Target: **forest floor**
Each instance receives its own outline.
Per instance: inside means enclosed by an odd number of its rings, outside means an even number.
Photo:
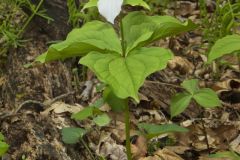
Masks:
[[[228,160],[228,158],[209,158],[209,153],[213,153],[230,150],[240,153],[240,74],[237,57],[231,55],[224,57],[226,64],[219,67],[218,73],[210,66],[205,66],[207,49],[208,44],[203,33],[204,29],[200,26],[197,30],[182,34],[178,36],[159,41],[159,42],[153,45],[169,48],[174,52],[175,56],[173,60],[169,61],[167,68],[149,76],[140,90],[140,103],[136,105],[133,101],[130,108],[131,116],[132,153],[135,160]],[[71,114],[79,111],[91,104],[101,101],[102,93],[97,90],[100,83],[91,71],[87,71],[85,80],[79,82],[80,86],[73,85],[70,92],[63,91],[49,99],[39,98],[44,97],[44,93],[35,88],[31,89],[32,85],[37,85],[25,81],[29,87],[24,89],[29,89],[40,97],[28,99],[26,96],[24,101],[18,102],[19,105],[14,109],[5,105],[3,99],[0,99],[0,120],[1,132],[6,136],[6,141],[10,146],[9,151],[3,157],[4,160],[71,160],[85,160],[92,159],[90,155],[106,157],[106,159],[119,160],[125,160],[125,132],[124,113],[114,113],[107,104],[102,104],[101,110],[107,113],[112,119],[111,123],[107,126],[100,128],[96,126],[89,120],[80,121],[75,121],[71,119]],[[204,109],[199,107],[196,103],[192,103],[183,114],[171,119],[169,106],[171,98],[175,93],[183,91],[179,86],[184,79],[190,79],[195,78],[200,80],[200,87],[208,87],[216,91],[222,102],[222,106],[214,109]],[[139,122],[146,122],[154,124],[176,123],[190,130],[186,133],[176,133],[164,134],[156,138],[147,141],[145,137],[138,135],[137,126]],[[201,24],[200,12],[196,2],[184,1],[179,1],[176,6],[169,6],[164,12],[183,20],[187,18],[193,20],[196,24]],[[29,41],[25,42],[23,50],[14,49],[15,54],[19,54],[25,51],[24,55],[30,54],[25,61],[25,63],[32,59],[46,50],[47,45],[42,43],[38,44],[38,35],[41,39],[45,39],[33,31],[24,37],[34,38],[33,41]],[[65,127],[71,127],[94,128],[94,130],[85,135],[83,139],[85,143],[80,142],[74,145],[70,145],[64,144],[62,140],[61,129]],[[0,89],[3,95],[4,85],[7,77],[11,76],[5,67],[0,73]],[[72,73],[69,84],[74,84],[81,78],[82,73],[77,74],[77,76]],[[38,72],[39,66],[32,69],[25,69],[19,70],[27,73]],[[46,65],[47,70],[59,65],[54,62]],[[214,4],[208,4],[209,14],[213,13]],[[84,144],[87,144],[91,153],[87,150]],[[32,79],[37,81],[38,77],[32,77]],[[72,69],[80,66],[72,65]],[[23,97],[21,93],[15,97]],[[0,63],[2,68],[7,65]],[[153,13],[158,14],[157,8]],[[17,82],[16,85],[22,85]],[[72,100],[68,99],[73,96]],[[40,74],[39,77],[45,75]]]

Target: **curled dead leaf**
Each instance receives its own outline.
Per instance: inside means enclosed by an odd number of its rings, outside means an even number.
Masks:
[[[179,71],[181,74],[185,74],[187,73],[191,74],[194,70],[194,65],[189,61],[185,58],[179,56],[175,56],[172,60],[169,61],[168,65],[170,69]]]
[[[115,140],[112,139],[111,134],[112,133],[102,132],[101,135],[99,143],[96,149],[97,156],[98,155],[104,157],[108,157],[112,160],[127,160],[127,157],[125,151],[125,147],[122,145],[118,145]]]
[[[224,102],[228,104],[239,104],[240,102],[240,80],[238,79],[227,79],[227,80],[220,82],[216,83],[213,88],[219,95],[220,99]]]

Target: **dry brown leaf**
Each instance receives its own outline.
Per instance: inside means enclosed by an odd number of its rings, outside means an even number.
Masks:
[[[185,58],[178,56],[174,56],[174,58],[168,62],[168,65],[170,69],[179,71],[180,73],[184,74],[188,73],[190,74],[192,73],[194,69],[194,65],[189,61]]]
[[[125,123],[120,121],[115,121],[114,124],[114,126],[111,126],[105,129],[112,133],[115,138],[114,139],[120,143],[124,142],[126,136],[125,135]]]
[[[172,151],[166,148],[164,148],[164,149],[156,151],[155,154],[156,155],[160,157],[161,157],[162,160],[183,160],[181,157]]]
[[[148,97],[141,93],[138,93],[139,97],[140,100],[143,101],[150,101],[148,98]]]
[[[196,9],[196,3],[194,3],[186,1],[179,1],[177,5],[179,6],[179,7],[175,9],[175,14],[178,15],[184,16],[191,15]]]
[[[111,109],[111,107],[106,103],[99,108],[99,109],[104,112],[109,112]]]
[[[183,154],[186,152],[184,151],[190,150],[190,148],[185,146],[166,146],[165,148],[175,153],[179,154]]]
[[[62,102],[57,103],[59,104],[54,103],[52,106],[54,106],[54,111],[57,115],[58,114],[66,112],[72,113],[76,113],[82,110],[84,107],[78,104],[74,105],[70,105]]]
[[[220,82],[218,82],[214,84],[214,88],[212,88],[216,91],[223,90],[239,90],[240,92],[240,80],[238,79],[227,79],[227,80]]]
[[[147,153],[147,141],[145,137],[143,136],[139,136],[137,139],[135,144],[131,144],[131,150],[133,159],[137,159],[136,160],[142,157],[146,157],[145,156]]]
[[[82,107],[82,106],[78,104],[74,105],[70,105],[60,101],[58,101],[54,103],[51,105],[52,106],[48,108],[42,112],[41,111],[41,115],[45,115],[45,116],[49,114],[49,112],[53,111],[57,114],[66,113],[64,112],[75,113],[80,111],[85,107]]]
[[[97,147],[96,151],[97,155],[105,157],[108,157],[112,160],[127,160],[127,157],[125,151],[125,147],[122,145],[118,145],[111,137],[111,133],[103,132],[101,134],[100,141]]]
[[[163,160],[158,156],[154,155],[154,156],[143,157],[138,160]]]
[[[230,143],[230,146],[232,150],[238,153],[240,153],[240,135]]]
[[[188,127],[192,125],[194,121],[195,120],[187,120],[183,122],[180,124],[184,127]]]
[[[0,77],[0,86],[1,86],[6,82],[6,78],[4,77]]]
[[[151,109],[147,109],[137,108],[135,111],[135,113],[138,117],[139,120],[136,124],[140,122],[139,121],[144,121],[145,122],[147,121],[149,123],[159,123],[167,121],[167,120],[164,114],[162,113],[161,112],[161,111],[154,109],[155,110]]]

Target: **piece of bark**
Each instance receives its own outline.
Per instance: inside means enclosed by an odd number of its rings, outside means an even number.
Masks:
[[[9,51],[7,56],[6,71],[6,80],[4,85],[0,89],[0,98],[5,108],[12,109],[24,101],[30,99],[41,101],[53,98],[59,95],[70,92],[72,90],[71,83],[71,76],[70,72],[71,68],[71,62],[66,63],[60,62],[54,62],[36,67],[28,69],[24,68],[24,64],[30,63],[39,55],[47,50],[47,43],[54,40],[65,39],[66,35],[70,28],[67,22],[68,20],[68,14],[66,2],[65,0],[44,0],[43,6],[46,10],[50,17],[54,19],[49,25],[46,20],[38,16],[34,18],[24,33],[23,39],[29,39],[30,41],[26,42],[23,47],[15,49],[14,48]],[[39,0],[36,0],[35,3],[39,3]],[[68,100],[71,100],[71,95]]]

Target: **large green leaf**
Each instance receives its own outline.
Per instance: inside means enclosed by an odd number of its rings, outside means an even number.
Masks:
[[[150,10],[150,8],[148,4],[143,0],[124,0],[124,5],[139,6],[141,6],[149,10]],[[96,7],[97,5],[98,0],[89,0],[89,2],[85,4],[83,9],[89,8],[92,7]]]
[[[126,46],[126,51],[127,53],[144,42],[150,39],[154,32],[154,30],[156,27],[156,26],[152,21],[150,17],[151,16],[146,16],[144,13],[140,12],[131,12],[122,19],[122,27],[123,32],[124,42]]]
[[[222,56],[233,52],[236,51],[240,50],[240,35],[229,35],[225,37],[216,41],[216,42],[211,49],[211,50],[208,56],[208,61],[209,63],[218,58]]]
[[[219,106],[221,106],[221,103],[216,93],[211,89],[207,88],[202,88],[204,89],[201,89],[197,92],[195,93],[193,97],[197,103],[203,107],[207,108],[211,108]]]
[[[144,130],[146,133],[147,138],[152,138],[159,135],[166,133],[177,132],[186,132],[189,130],[187,129],[182,127],[175,124],[166,124],[160,125],[144,123],[142,123],[138,124],[138,126],[139,128]]]
[[[62,141],[63,139],[64,143],[69,144],[73,144],[78,143],[78,142],[80,139],[81,138],[85,135],[83,134],[86,134],[87,131],[85,129],[79,128],[67,127],[69,128],[63,128],[61,133],[62,135]]]
[[[167,63],[172,57],[173,55],[170,50],[165,49],[161,48],[154,47],[150,48],[141,48],[137,50],[132,51],[127,57],[123,57],[118,54],[108,53],[110,54],[104,54],[97,52],[92,52],[87,55],[80,60],[80,63],[87,66],[96,73],[96,74],[101,81],[109,85],[115,94],[120,98],[124,99],[128,97],[132,97],[138,102],[139,100],[138,95],[138,91],[140,87],[144,82],[145,78],[150,74],[158,70],[160,70],[166,67]]]
[[[84,5],[83,9],[86,9],[92,7],[96,7],[97,5],[98,0],[90,0]]]
[[[156,40],[170,36],[176,35],[177,34],[195,29],[197,26],[191,21],[182,22],[173,17],[169,16],[148,16],[141,12],[132,12],[125,16],[122,21],[123,25],[123,30],[124,40],[126,44],[126,50],[127,54],[129,52],[136,47],[146,45]]]
[[[38,57],[37,57],[36,61],[43,62],[68,58],[78,56],[82,56],[91,51],[97,51],[102,52],[111,51],[116,52],[120,54],[122,53],[121,48],[121,44],[119,39],[116,33],[112,27],[108,24],[98,21],[94,21],[87,23],[81,28],[75,29],[70,32],[67,37],[65,41],[55,44],[51,45],[46,53],[43,54]]]
[[[127,4],[133,6],[141,6],[149,10],[150,10],[150,8],[148,4],[143,0],[125,0],[124,3],[125,4]]]
[[[191,101],[192,97],[193,96],[185,92],[183,93],[176,94],[173,98],[172,98],[170,106],[171,116],[172,117],[173,117],[180,114],[181,113],[186,109]]]
[[[183,22],[171,16],[154,16],[150,18],[154,21],[156,25],[157,23],[157,27],[155,30],[150,42],[163,38],[180,34],[181,33],[193,30],[197,28],[197,25],[192,22],[191,20],[186,20],[188,21]]]

